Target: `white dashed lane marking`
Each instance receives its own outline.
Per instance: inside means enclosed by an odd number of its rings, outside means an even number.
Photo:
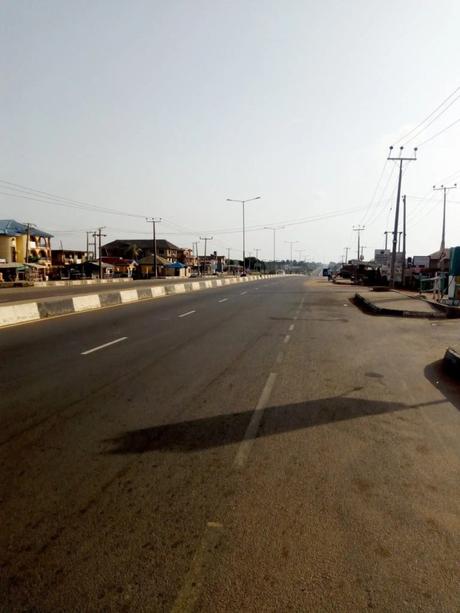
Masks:
[[[185,313],[178,315],[179,318],[182,318],[190,315],[195,313],[196,311],[194,310],[190,310],[192,311],[189,311]]]
[[[222,303],[228,300],[228,298],[224,298],[222,299],[221,299],[217,302]]]
[[[127,339],[127,337],[122,337],[120,338],[112,341],[82,352],[81,355],[87,355],[100,350],[108,347],[123,341]]]

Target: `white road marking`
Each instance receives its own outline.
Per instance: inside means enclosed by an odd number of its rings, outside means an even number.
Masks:
[[[271,372],[268,377],[250,421],[244,436],[243,440],[240,444],[233,463],[234,468],[242,468],[245,464],[255,440],[261,421],[265,409],[268,403],[275,382],[278,374]]]
[[[291,337],[290,335],[286,335],[283,341],[284,343],[288,343],[289,342]]]
[[[92,353],[110,346],[123,341],[127,339],[129,337],[122,337],[120,338],[115,340],[104,344],[93,348],[88,350],[81,353],[81,355],[87,355]]]
[[[247,291],[244,291],[240,293],[240,295],[244,295],[247,294]]]
[[[293,331],[294,330],[294,326],[296,325],[292,324],[289,326],[289,331]]]
[[[228,298],[224,298],[222,299],[221,299],[217,302],[222,303],[228,300]]]
[[[191,310],[191,311],[186,312],[177,316],[180,318],[182,318],[190,315],[196,312],[195,310]]]

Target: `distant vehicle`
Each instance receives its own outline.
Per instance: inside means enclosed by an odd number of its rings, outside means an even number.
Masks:
[[[245,272],[243,272],[239,275],[242,277],[246,277],[247,275],[247,273]]]
[[[322,271],[322,276],[325,277],[329,277],[330,273],[329,269],[328,268],[324,268]]]

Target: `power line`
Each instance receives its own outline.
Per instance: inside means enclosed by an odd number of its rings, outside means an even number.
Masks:
[[[419,148],[423,146],[427,143],[438,137],[452,127],[460,122],[460,117],[453,122],[447,126],[443,129],[433,135],[418,145]]]
[[[386,159],[383,166],[378,180],[371,199],[367,208],[361,221],[361,224],[363,224],[368,214],[370,209],[374,203],[375,198],[379,187],[385,172],[388,162],[388,160]]]
[[[413,128],[407,132],[404,136],[397,140],[394,144],[398,144],[403,141],[411,134],[414,132],[433,116],[438,110],[442,108],[442,106],[460,90],[460,85],[436,107],[429,115]]]
[[[85,210],[90,210],[96,212],[100,212],[140,218],[146,217],[139,214],[129,213],[115,209],[92,204],[84,201],[80,201],[63,197],[47,192],[27,187],[4,180],[0,178],[0,183],[4,185],[3,189],[9,189],[20,193],[0,192],[4,195],[16,197],[20,197],[31,200],[36,199],[41,202]]]
[[[451,101],[452,102],[439,113],[430,121],[414,135],[409,139],[404,142],[404,146],[415,140],[418,136],[430,126],[449,109],[460,97],[460,95],[459,95]]]

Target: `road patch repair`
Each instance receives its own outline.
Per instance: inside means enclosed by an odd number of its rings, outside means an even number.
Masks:
[[[355,304],[364,311],[371,314],[398,317],[440,319],[445,319],[447,314],[437,309],[435,305],[430,302],[417,297],[413,297],[396,291],[375,292],[371,289],[365,289],[355,295],[353,300]]]
[[[0,328],[66,315],[73,314],[126,304],[131,304],[135,302],[208,289],[239,283],[272,278],[277,278],[272,275],[255,275],[243,277],[235,277],[170,285],[145,287],[134,289],[116,289],[106,290],[97,293],[74,296],[58,296],[23,302],[0,304]]]

